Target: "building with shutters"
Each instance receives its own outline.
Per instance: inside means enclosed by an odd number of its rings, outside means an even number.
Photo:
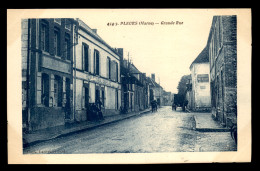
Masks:
[[[55,18],[49,18],[47,19],[23,19],[22,24],[22,90],[23,124],[23,128],[32,131],[56,126],[60,125],[64,125],[66,121],[72,119],[72,67],[73,61],[72,48],[73,46],[72,41],[74,20],[65,18],[61,19]]]
[[[88,114],[87,110],[90,103],[96,103],[98,100],[102,102],[102,108],[103,116],[114,115],[120,113],[121,101],[121,90],[120,67],[120,55],[116,49],[110,47],[97,33],[97,29],[92,29],[86,24],[82,20],[77,20],[78,28],[75,32],[76,40],[77,40],[75,48],[74,56],[73,77],[73,94],[74,96],[73,101],[74,107],[73,111],[75,120],[79,122],[88,120]]]
[[[137,69],[135,65],[127,60],[123,59],[122,55],[121,62],[121,67],[122,87],[122,95],[121,100],[122,98],[122,107],[123,113],[136,112],[149,108],[149,83],[147,79],[146,74],[141,72]]]

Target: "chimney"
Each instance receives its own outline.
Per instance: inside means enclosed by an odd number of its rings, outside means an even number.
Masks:
[[[155,81],[155,74],[153,72],[151,75],[152,80]]]
[[[116,50],[119,55],[121,62],[123,61],[123,48],[117,48],[117,50]]]
[[[118,48],[117,51],[119,55],[123,57],[123,48]]]
[[[97,34],[97,29],[93,29],[91,30]]]

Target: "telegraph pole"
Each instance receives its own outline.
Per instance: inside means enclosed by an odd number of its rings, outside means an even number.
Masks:
[[[74,53],[74,61],[73,59],[74,67],[73,65],[74,69],[74,75],[73,73],[74,77],[73,75],[74,80],[74,84],[72,85],[74,85],[73,89],[74,89],[73,93],[74,91],[73,98],[73,119],[75,122],[76,106],[76,46],[78,43],[78,18],[76,20],[76,24],[74,26],[74,41],[73,45]]]

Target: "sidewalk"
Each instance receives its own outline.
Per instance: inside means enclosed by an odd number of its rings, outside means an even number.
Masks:
[[[126,119],[130,118],[131,117],[150,112],[151,110],[150,108],[145,110],[137,112],[131,112],[133,113],[115,115],[104,117],[104,120],[95,122],[89,121],[84,121],[86,122],[68,124],[50,128],[45,129],[32,132],[33,133],[23,134],[23,146],[26,147],[30,145],[60,137],[78,132],[86,130],[91,129],[108,124]]]
[[[197,131],[206,132],[227,132],[231,131],[229,129],[224,127],[217,122],[218,121],[213,120],[212,114],[210,113],[193,113],[196,124],[196,129]]]

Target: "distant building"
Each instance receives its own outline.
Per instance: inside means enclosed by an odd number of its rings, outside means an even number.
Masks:
[[[162,105],[165,106],[171,106],[172,104],[172,97],[171,92],[169,92],[163,91],[163,100]]]
[[[149,106],[149,85],[145,74],[141,72],[136,68],[134,64],[122,58],[121,61],[121,66],[122,74],[121,72],[122,82],[122,105],[124,113],[126,113],[134,111],[140,111],[148,108]]]
[[[156,100],[159,105],[162,105],[163,99],[163,89],[155,80],[155,74],[153,74],[155,73],[151,74],[151,78],[149,80],[150,88],[150,92],[151,96],[150,101],[155,100]]]
[[[212,107],[212,113],[216,119],[220,121],[223,125],[230,126],[234,123],[236,124],[237,114],[237,16],[214,16],[213,19],[207,44],[208,52],[209,56],[210,70],[211,99]]]
[[[191,91],[188,98],[189,108],[194,111],[209,111],[211,107],[210,90],[209,73],[210,75],[209,66],[209,61],[207,48],[204,48],[203,50],[198,56],[192,63],[190,66],[191,76],[191,82],[192,86]]]

